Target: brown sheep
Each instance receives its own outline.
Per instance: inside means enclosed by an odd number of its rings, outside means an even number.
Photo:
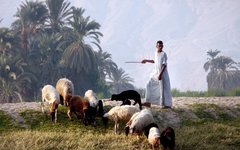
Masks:
[[[64,104],[66,106],[68,106],[68,102],[71,98],[73,94],[74,96],[74,87],[73,83],[68,79],[66,78],[63,78],[59,79],[56,85],[56,89],[60,95],[61,104],[63,105]]]
[[[71,121],[72,119],[71,114],[74,113],[77,117],[78,119],[82,119],[84,124],[86,125],[88,124],[89,116],[90,118],[89,109],[90,105],[88,100],[87,100],[80,96],[72,96],[68,104],[69,109],[68,113],[68,117],[69,117]],[[77,114],[79,113],[80,115]]]

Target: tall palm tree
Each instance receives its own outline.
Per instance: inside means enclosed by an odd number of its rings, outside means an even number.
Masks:
[[[60,68],[59,64],[61,59],[62,53],[62,49],[61,51],[60,46],[62,43],[62,35],[59,33],[52,34],[50,35],[46,33],[42,34],[38,44],[39,46],[39,53],[37,56],[41,58],[39,66],[41,71],[40,74],[39,74],[43,85],[44,84],[46,83],[51,84],[55,84],[56,80],[60,78],[62,74]]]
[[[211,50],[207,51],[207,56],[208,56],[207,60],[208,60],[204,65],[203,67],[207,73],[208,69],[209,71],[209,72],[207,76],[208,89],[210,90],[213,86],[212,84],[214,83],[212,81],[214,80],[216,72],[216,70],[214,62],[215,57],[220,53],[220,51],[216,49],[217,50],[212,51],[214,50]]]
[[[216,70],[217,70],[215,73],[215,77],[213,81],[212,81],[215,86],[215,88],[217,88],[223,91],[231,90],[234,86],[236,89],[236,82],[239,87],[240,85],[240,75],[238,70],[237,63],[233,61],[230,57],[220,56],[216,58],[215,58],[213,62]],[[238,76],[238,78],[236,77]],[[238,72],[238,75],[237,74]]]
[[[112,88],[112,93],[119,93],[125,90],[134,89],[134,86],[131,84],[134,82],[132,78],[126,73],[125,72],[122,68],[118,69],[118,68],[113,72],[112,76],[109,77],[109,81],[108,82]]]
[[[69,8],[70,4],[70,2],[63,0],[46,0],[46,4],[49,11],[48,22],[50,26],[52,31],[55,32],[59,32],[61,29],[66,23],[66,22],[69,18],[71,13],[71,9]]]
[[[101,48],[99,48],[99,51],[95,52],[97,57],[97,61],[98,67],[100,78],[101,81],[105,81],[107,75],[108,76],[112,76],[112,72],[118,68],[116,67],[118,67],[116,63],[112,61],[112,57],[110,53],[106,52],[103,52]]]
[[[234,61],[229,57],[224,56],[220,56],[216,57],[218,53],[220,53],[221,52],[216,50],[214,51],[208,51],[208,55],[211,57],[204,65],[205,72],[206,71],[210,70],[207,76],[208,88],[210,90],[216,90],[227,91],[237,87],[238,86],[240,86],[240,78],[239,69],[236,62]]]
[[[88,16],[87,18],[83,17],[84,10],[85,9],[72,7],[72,12],[73,16],[69,22],[70,25],[73,29],[70,36],[68,43],[70,43],[65,50],[63,54],[62,61],[62,63],[79,73],[82,71],[87,72],[91,71],[96,65],[96,58],[95,54],[91,45],[86,42],[89,38],[95,40],[91,42],[94,43],[99,43],[99,36],[103,36],[100,32],[96,31],[100,28],[100,24],[94,21],[90,21]]]
[[[32,90],[33,85],[31,84],[34,78],[32,74],[25,72],[24,68],[26,65],[22,58],[9,56],[10,57],[1,55],[0,58],[0,95],[4,98],[4,102],[10,102],[23,101],[22,98],[25,97],[25,98],[32,94],[33,94],[31,88]]]
[[[48,11],[46,7],[43,3],[44,2],[34,1],[26,1],[22,3],[18,9],[16,15],[15,15],[18,19],[16,22],[16,24],[21,26],[21,32],[22,46],[23,50],[28,51],[28,38],[31,33],[35,33],[39,27],[40,29],[42,25],[43,26],[47,18],[47,15]]]

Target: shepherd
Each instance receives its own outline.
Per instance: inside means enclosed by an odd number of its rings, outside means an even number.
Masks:
[[[167,55],[163,50],[163,42],[161,41],[157,41],[156,46],[155,58],[156,59],[152,60],[145,59],[140,62],[144,64],[147,63],[154,63],[154,69],[149,81],[148,82],[146,86],[146,95],[145,102],[143,105],[151,107],[151,104],[161,105],[164,108],[171,108],[172,106],[172,96],[171,92],[170,81],[167,68]]]

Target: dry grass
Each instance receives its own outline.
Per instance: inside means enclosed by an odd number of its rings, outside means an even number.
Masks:
[[[66,109],[60,107],[59,114],[59,123],[55,124],[50,121],[50,116],[34,110],[27,110],[21,113],[21,114],[25,119],[28,129],[24,129],[14,125],[9,117],[0,111],[0,127],[1,131],[0,136],[0,150],[28,150],[32,149],[37,150],[65,149],[80,150],[94,150],[98,149],[111,150],[113,149],[118,150],[125,150],[142,149],[147,150],[152,148],[148,143],[145,136],[141,136],[141,144],[140,147],[135,136],[130,136],[126,137],[122,132],[120,135],[115,135],[113,129],[113,122],[109,122],[108,126],[104,127],[100,119],[97,120],[97,127],[89,126],[84,126],[82,122],[75,119],[74,121],[69,121],[66,114]],[[221,150],[225,149],[232,150],[240,149],[240,119],[236,118],[228,117],[226,113],[222,112],[220,108],[214,105],[206,105],[196,105],[192,106],[192,109],[199,118],[199,119],[183,119],[180,128],[175,128],[176,140],[176,149],[179,150],[213,150],[211,149]],[[213,108],[219,117],[217,121],[207,110]],[[124,123],[120,126],[123,131]],[[174,111],[178,113],[178,110]],[[180,117],[184,118],[184,116]]]

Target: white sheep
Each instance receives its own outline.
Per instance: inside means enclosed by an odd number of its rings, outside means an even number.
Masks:
[[[97,99],[96,93],[92,90],[87,90],[85,93],[84,98],[88,100],[90,105],[90,109],[91,119],[93,122],[94,126],[96,126],[96,117],[98,111],[98,114],[101,116],[99,117],[103,117],[103,113],[104,113],[103,110],[103,105],[102,101]],[[103,118],[102,118],[102,122],[103,120]]]
[[[42,89],[42,111],[44,114],[44,103],[47,102],[51,105],[53,105],[50,108],[50,114],[52,117],[52,121],[53,121],[55,117],[55,124],[57,121],[57,110],[58,106],[60,103],[60,98],[59,94],[55,88],[51,85],[45,85]]]
[[[93,90],[89,90],[85,92],[84,98],[86,98],[89,102],[91,107],[92,107],[96,108],[98,104],[98,100],[96,96],[96,94],[97,93],[93,92]]]
[[[111,108],[109,112],[104,114],[104,117],[106,117],[114,121],[115,123],[114,129],[116,134],[118,133],[119,129],[119,121],[128,121],[133,115],[134,114],[140,111],[140,109],[138,107],[130,105],[124,105],[120,106],[116,106],[112,108]]]
[[[128,121],[126,125],[125,130],[126,135],[128,135],[128,133],[132,133],[130,134],[136,133],[139,140],[139,137],[142,133],[145,127],[150,124],[153,123],[154,123],[154,119],[152,114],[150,110],[148,109],[144,109],[138,113],[133,115],[129,121]]]
[[[160,143],[160,132],[158,128],[154,127],[152,127],[149,132],[148,138],[148,142],[152,145],[152,149],[154,150],[154,149],[159,147]]]
[[[71,98],[74,94],[74,86],[72,82],[73,81],[68,80],[70,79],[64,78],[60,78],[62,79],[59,79],[56,85],[56,88],[60,95],[61,104],[65,103],[63,104],[66,106],[68,106],[68,103]]]
[[[156,148],[158,148],[160,144],[160,131],[158,125],[156,123],[152,123],[150,124],[143,129],[144,131],[145,136],[147,137],[148,141],[151,145],[153,150]]]

